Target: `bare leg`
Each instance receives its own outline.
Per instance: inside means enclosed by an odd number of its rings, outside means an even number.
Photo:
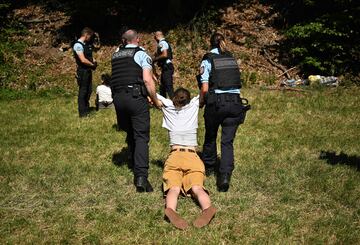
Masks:
[[[180,187],[173,187],[169,189],[166,196],[166,208],[169,208],[175,211],[176,211],[178,199],[178,197],[180,193]]]
[[[181,217],[175,212],[177,205],[178,197],[180,193],[180,187],[171,187],[167,193],[165,202],[166,202],[165,214],[166,216],[175,227],[182,230],[187,228],[188,227],[188,223]]]
[[[211,206],[211,203],[209,195],[205,192],[203,188],[199,186],[193,186],[192,189],[191,189],[195,197],[198,201],[202,209],[202,213],[200,215],[193,223],[195,227],[200,228],[201,228],[209,224],[209,223],[215,215],[216,211],[215,207]]]
[[[193,186],[191,189],[195,197],[198,201],[202,209],[203,210],[208,209],[211,205],[211,203],[209,195],[205,192],[203,188],[199,186]]]

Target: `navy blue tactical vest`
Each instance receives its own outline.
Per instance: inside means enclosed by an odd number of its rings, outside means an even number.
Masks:
[[[137,46],[133,48],[121,48],[116,52],[112,56],[112,74],[110,83],[112,91],[116,91],[129,85],[134,84],[144,84],[143,79],[143,71],[140,65],[139,65],[134,61],[134,57],[137,52],[143,50]]]
[[[93,62],[93,54],[92,45],[81,43],[83,42],[77,41],[74,44],[78,43],[82,45],[84,50],[83,52],[86,59],[87,59],[92,62]],[[78,67],[84,69],[91,69],[91,67],[82,63],[77,54],[76,51],[72,51],[74,52],[74,56]]]
[[[241,88],[241,84],[240,71],[237,62],[233,56],[229,53],[216,54],[212,53],[207,53],[203,58],[203,60],[208,60],[211,64],[212,69],[209,75],[209,88],[212,89],[240,88]]]

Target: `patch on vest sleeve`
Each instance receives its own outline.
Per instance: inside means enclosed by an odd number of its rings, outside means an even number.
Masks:
[[[146,62],[150,65],[152,65],[152,60],[149,56],[147,59],[146,57]]]
[[[200,69],[200,75],[203,75],[204,71],[204,66],[201,66]]]

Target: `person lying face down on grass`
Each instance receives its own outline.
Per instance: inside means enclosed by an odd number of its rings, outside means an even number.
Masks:
[[[157,94],[158,99],[162,102],[163,122],[162,127],[166,128],[169,132],[171,151],[164,165],[163,178],[163,187],[166,199],[165,215],[174,226],[180,229],[184,229],[188,227],[188,223],[176,212],[178,197],[180,193],[191,196],[197,200],[201,207],[202,212],[193,223],[194,226],[200,228],[207,225],[215,215],[216,210],[211,204],[210,198],[203,185],[205,178],[205,168],[203,163],[196,151],[197,141],[198,116],[199,104],[199,96],[190,99],[190,92],[183,88],[179,88],[174,92],[174,96],[172,100],[167,99]]]

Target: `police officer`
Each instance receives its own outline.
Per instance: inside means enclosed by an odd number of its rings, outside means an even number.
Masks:
[[[78,111],[80,117],[87,117],[90,111],[89,102],[92,91],[92,70],[95,70],[97,65],[96,61],[93,58],[93,48],[90,42],[94,33],[90,28],[86,27],[81,31],[81,36],[75,43],[73,47],[74,56],[76,61],[77,67],[77,73],[76,75],[79,88],[78,97]]]
[[[160,109],[162,103],[157,99],[155,85],[152,75],[152,60],[139,45],[139,40],[138,33],[134,30],[128,30],[123,34],[122,38],[126,45],[120,46],[112,56],[112,64],[111,87],[113,95],[113,102],[115,106],[119,128],[123,130],[127,133],[127,142],[133,166],[134,178],[134,183],[138,192],[150,192],[154,190],[148,180],[149,156],[149,149],[150,117],[147,96],[151,99],[153,104]]]
[[[228,191],[231,175],[234,168],[234,164],[233,141],[235,137],[238,126],[244,121],[245,113],[240,96],[240,90],[241,86],[240,73],[237,62],[229,52],[225,48],[225,40],[222,34],[216,33],[210,37],[211,51],[205,55],[202,60],[200,70],[200,84],[201,88],[200,95],[200,107],[206,105],[204,115],[206,132],[203,148],[203,159],[206,169],[208,175],[213,172],[217,159],[217,152],[216,141],[218,129],[220,125],[222,129],[221,140],[221,159],[218,171],[217,180],[217,187],[220,192],[224,192]]]
[[[172,51],[172,49],[170,45],[165,39],[164,34],[160,31],[156,31],[154,34],[154,39],[156,40],[157,44],[157,51],[155,56],[153,60],[153,62],[158,64],[158,65],[161,69],[160,90],[160,94],[164,97],[166,98],[166,94],[171,98],[172,98],[174,94],[173,85],[173,79],[174,67],[172,63],[173,56]]]

